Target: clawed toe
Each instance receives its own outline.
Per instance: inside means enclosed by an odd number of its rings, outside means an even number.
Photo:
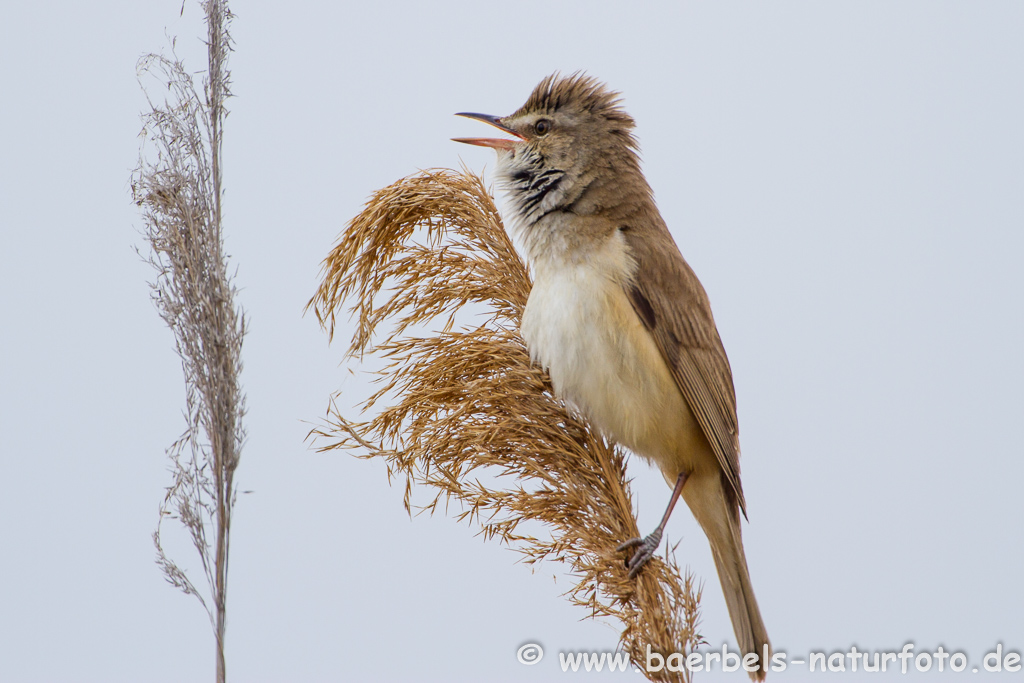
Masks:
[[[644,539],[639,537],[635,537],[626,541],[621,544],[616,548],[616,552],[621,552],[641,545],[644,543]]]
[[[628,575],[630,579],[634,579],[645,565],[654,555],[660,545],[662,534],[657,530],[645,538],[635,538],[628,540],[617,547],[617,551],[622,551],[636,548],[636,552],[632,556],[626,563],[626,566],[629,571]]]

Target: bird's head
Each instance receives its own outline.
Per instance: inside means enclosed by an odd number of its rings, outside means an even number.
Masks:
[[[574,207],[585,194],[612,180],[614,175],[633,170],[639,172],[636,141],[632,134],[635,122],[621,107],[618,95],[593,78],[581,74],[565,77],[556,74],[545,78],[534,90],[524,105],[511,115],[502,117],[473,113],[461,113],[457,115],[484,121],[509,134],[512,138],[455,138],[458,142],[494,148],[498,154],[497,178],[509,193],[520,217],[529,222],[550,211]]]

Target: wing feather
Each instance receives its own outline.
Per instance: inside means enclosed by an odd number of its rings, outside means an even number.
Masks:
[[[738,428],[735,393],[730,365],[713,319],[707,295],[695,274],[683,258],[664,224],[659,221],[652,229],[620,228],[636,264],[634,275],[626,288],[634,309],[654,339],[688,405],[698,421],[720,464],[724,479],[735,495],[737,504],[746,517],[745,502],[740,481]]]

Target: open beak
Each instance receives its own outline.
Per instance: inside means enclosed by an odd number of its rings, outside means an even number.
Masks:
[[[463,143],[500,149],[511,150],[518,141],[524,140],[523,136],[508,128],[501,123],[501,117],[476,113],[461,112],[455,115],[479,120],[494,126],[502,131],[514,136],[519,140],[515,140],[492,138],[454,138],[451,140]]]

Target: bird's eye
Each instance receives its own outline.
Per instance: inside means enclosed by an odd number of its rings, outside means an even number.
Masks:
[[[542,136],[547,134],[551,130],[552,124],[548,119],[540,119],[534,124],[534,128],[535,132],[538,136]]]

